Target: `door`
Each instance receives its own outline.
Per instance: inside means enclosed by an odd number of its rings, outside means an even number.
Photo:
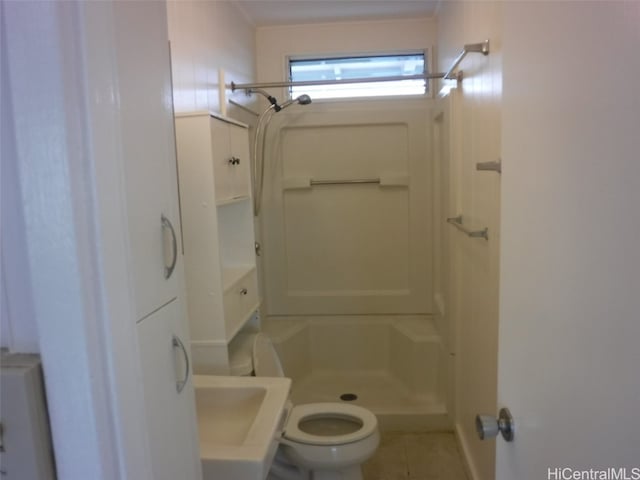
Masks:
[[[233,177],[232,181],[233,187],[233,194],[234,198],[246,197],[250,195],[250,166],[251,160],[249,151],[248,129],[237,125],[229,125],[229,141],[231,148],[232,155],[234,158],[235,164],[233,170]]]
[[[229,131],[229,126],[226,122],[216,119],[211,119],[211,132],[212,156],[214,164],[215,198],[217,203],[224,203],[234,197],[233,180],[235,164],[231,149]]]
[[[172,97],[166,7],[163,2],[117,2],[113,5],[117,32],[118,96],[122,138],[121,148],[125,157],[127,202],[129,213],[129,237],[133,254],[131,258],[137,305],[136,319],[140,319],[174,298],[179,288],[174,270],[179,269],[178,240],[180,236],[177,203],[177,186],[172,108],[170,102]]]
[[[497,480],[534,480],[550,478],[640,478],[640,349],[637,344],[640,337],[640,256],[637,249],[640,236],[640,164],[638,160],[640,113],[639,75],[640,3],[634,2],[507,2],[504,6],[504,61],[501,274],[498,380],[498,403],[509,407],[517,423],[514,443],[497,440]],[[626,476],[567,476],[576,471],[627,467]],[[555,81],[561,71],[567,74],[570,84]]]
[[[154,480],[197,480],[201,478],[195,407],[194,391],[191,378],[191,364],[187,349],[189,345],[183,310],[178,298],[138,323],[137,330],[140,351],[145,408],[153,474]]]

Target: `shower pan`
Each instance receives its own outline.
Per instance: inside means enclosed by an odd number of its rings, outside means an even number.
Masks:
[[[450,427],[444,399],[444,352],[441,340],[432,321],[420,316],[389,316],[373,319],[369,316],[295,317],[272,317],[263,323],[263,329],[271,338],[283,364],[284,373],[293,380],[291,398],[294,403],[337,402],[353,403],[375,412],[382,430],[444,430]]]

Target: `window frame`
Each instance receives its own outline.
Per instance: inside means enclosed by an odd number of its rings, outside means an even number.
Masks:
[[[390,56],[413,55],[423,55],[424,59],[424,70],[425,74],[432,72],[432,59],[430,54],[431,48],[423,48],[421,49],[409,49],[396,51],[354,52],[343,52],[327,54],[321,54],[317,53],[300,55],[296,54],[287,55],[285,58],[285,77],[286,81],[292,81],[291,74],[291,62],[294,61],[353,58],[379,57]],[[434,79],[426,79],[426,86],[424,94],[397,94],[341,97],[323,98],[315,98],[310,94],[315,102],[330,102],[393,99],[429,98],[433,98]],[[286,87],[286,98],[292,99],[292,86]]]

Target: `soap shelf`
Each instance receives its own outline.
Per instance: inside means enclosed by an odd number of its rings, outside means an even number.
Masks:
[[[242,196],[226,198],[217,201],[216,204],[218,207],[232,204],[239,203],[245,201],[249,199],[249,195],[242,195]]]
[[[488,241],[488,228],[485,228],[477,230],[470,229],[465,225],[463,223],[463,215],[459,215],[455,217],[447,218],[446,222],[456,227],[460,231],[464,233],[469,237],[474,238],[483,238]]]
[[[483,162],[476,163],[476,170],[481,171],[493,171],[499,173],[501,173],[501,161],[499,158],[497,161],[493,161]]]

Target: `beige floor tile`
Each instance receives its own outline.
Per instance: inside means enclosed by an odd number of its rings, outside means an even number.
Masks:
[[[380,445],[375,455],[363,465],[363,474],[364,480],[468,480],[455,437],[452,433],[421,433],[390,432],[382,434]]]

